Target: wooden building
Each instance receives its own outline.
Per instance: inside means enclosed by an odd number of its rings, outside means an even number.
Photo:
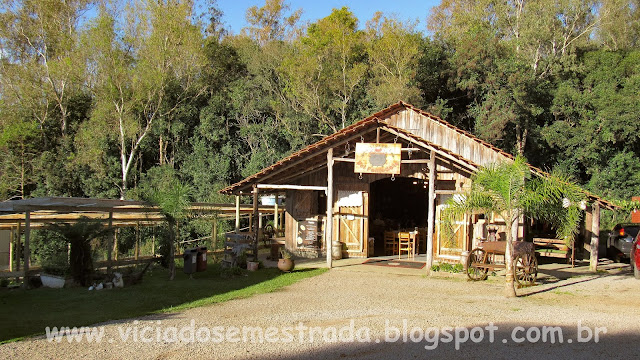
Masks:
[[[321,256],[326,253],[328,266],[331,267],[331,256],[326,244],[332,242],[341,249],[343,256],[363,258],[383,254],[381,229],[418,229],[424,240],[418,247],[419,253],[426,253],[428,266],[432,260],[451,262],[458,262],[463,251],[472,249],[476,238],[482,236],[483,228],[476,223],[499,223],[499,219],[479,220],[477,216],[459,219],[454,225],[454,234],[440,232],[440,214],[448,198],[462,193],[470,187],[470,175],[480,167],[497,162],[512,161],[513,156],[434,116],[403,102],[399,102],[298,151],[255,174],[222,190],[224,194],[253,195],[255,205],[260,193],[282,193],[286,194],[284,235],[286,247],[300,256]],[[387,148],[395,148],[395,155],[385,155],[381,162],[399,160],[400,170],[385,170],[379,173],[362,170],[362,156],[373,158],[375,152],[385,152]],[[613,205],[594,196],[587,195],[595,208]],[[519,224],[519,238],[524,236],[524,225]],[[357,151],[358,147],[370,150]],[[541,171],[532,167],[532,171]]]

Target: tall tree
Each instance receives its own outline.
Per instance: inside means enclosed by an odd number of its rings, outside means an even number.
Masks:
[[[84,131],[116,137],[121,169],[120,194],[123,199],[128,188],[129,174],[144,141],[159,120],[171,116],[187,100],[204,93],[203,84],[197,81],[204,63],[202,51],[202,35],[198,27],[191,20],[192,6],[190,1],[176,1],[160,2],[148,0],[127,8],[126,24],[118,24],[115,12],[103,7],[99,17],[95,20],[85,43],[91,54],[90,63],[93,70],[92,78],[95,107],[89,123],[85,124]],[[91,143],[82,145],[91,147]],[[118,132],[113,134],[114,127]]]
[[[52,118],[58,120],[58,134],[65,136],[68,130],[69,107],[69,99],[84,86],[84,73],[85,67],[78,42],[79,35],[77,29],[80,18],[94,0],[7,0],[0,3],[0,50],[2,54],[0,64],[0,76],[4,102],[11,102],[25,110],[44,129]]]
[[[551,0],[531,1],[519,0],[500,2],[489,0],[445,0],[432,13],[429,20],[429,28],[455,49],[452,59],[456,86],[470,94],[474,100],[468,112],[476,119],[475,132],[485,139],[504,148],[512,148],[516,153],[524,154],[528,143],[529,137],[548,121],[549,113],[544,110],[550,106],[550,78],[572,60],[577,47],[588,42],[595,31],[597,23],[594,14],[596,1],[572,0]]]
[[[640,192],[640,180],[637,175],[638,165],[637,159],[640,155],[640,141],[637,135],[640,130],[640,103],[637,99],[640,92],[640,51],[612,51],[599,50],[584,53],[574,71],[568,71],[558,82],[553,102],[554,121],[541,132],[545,139],[552,148],[559,152],[558,166],[588,185],[591,190],[602,195],[626,200]]]
[[[253,6],[247,9],[246,14],[246,19],[250,26],[244,29],[249,35],[249,36],[257,41],[259,45],[263,46],[272,41],[277,40],[284,40],[287,36],[291,39],[295,35],[296,25],[299,20],[302,13],[301,8],[287,15],[286,13],[290,10],[290,5],[283,0],[265,0],[265,4],[261,7]]]
[[[310,25],[307,29],[307,34],[298,41],[294,50],[282,63],[281,70],[286,76],[287,98],[293,109],[308,116],[318,124],[314,128],[318,136],[338,131],[356,120],[352,108],[356,91],[362,84],[365,78],[367,67],[365,60],[364,33],[358,30],[358,20],[346,6],[340,9],[334,9],[330,15]]]
[[[420,93],[415,81],[417,64],[419,59],[422,37],[415,29],[417,23],[404,23],[393,17],[383,16],[382,12],[377,12],[371,20],[367,22],[367,49],[368,61],[371,67],[372,77],[369,88],[377,108],[382,108],[400,100],[415,104],[419,102]]]

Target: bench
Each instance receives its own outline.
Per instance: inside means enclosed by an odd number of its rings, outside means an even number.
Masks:
[[[237,266],[237,261],[239,256],[244,253],[247,257],[254,256],[254,241],[253,234],[249,233],[226,233],[224,247],[223,251],[224,257],[222,261],[222,267],[232,267]]]
[[[549,238],[533,238],[533,242],[535,246],[535,251],[539,256],[548,257],[570,259],[573,265],[574,259],[573,249],[566,245],[565,241],[561,239]]]

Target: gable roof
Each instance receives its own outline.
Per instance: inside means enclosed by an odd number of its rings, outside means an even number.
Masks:
[[[400,101],[345,128],[297,151],[266,168],[238,182],[219,191],[224,194],[235,194],[250,193],[253,185],[267,180],[271,183],[277,183],[283,180],[290,180],[292,172],[301,176],[326,166],[326,154],[329,148],[333,148],[355,139],[376,138],[371,136],[378,129],[382,129],[392,137],[402,136],[404,140],[435,151],[440,158],[454,162],[459,166],[472,173],[480,167],[498,161],[513,161],[515,156],[455,126],[440,118],[404,102]],[[421,119],[417,129],[412,129],[406,126],[410,122],[394,121],[393,118],[407,110],[417,114]],[[610,209],[617,208],[615,204],[585,191],[588,199]],[[532,172],[542,176],[549,176],[549,174],[536,167],[529,165]],[[482,152],[486,156],[478,156],[478,152]],[[432,127],[426,131],[424,127]]]

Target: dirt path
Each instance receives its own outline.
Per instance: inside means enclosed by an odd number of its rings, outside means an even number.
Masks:
[[[104,324],[104,337],[99,344],[84,341],[70,344],[66,338],[59,343],[40,338],[0,346],[0,358],[57,359],[61,358],[164,359],[272,359],[345,358],[368,359],[462,357],[466,358],[519,359],[559,358],[636,358],[640,342],[640,283],[626,272],[615,275],[582,276],[521,290],[522,298],[503,299],[501,279],[471,284],[460,277],[444,279],[371,271],[371,266],[359,265],[335,269],[323,275],[303,281],[278,292],[177,313]],[[599,328],[598,343],[592,335]],[[592,340],[583,342],[590,332]],[[125,342],[120,336],[129,335]],[[556,343],[550,343],[553,334]],[[578,325],[583,327],[578,335]]]

